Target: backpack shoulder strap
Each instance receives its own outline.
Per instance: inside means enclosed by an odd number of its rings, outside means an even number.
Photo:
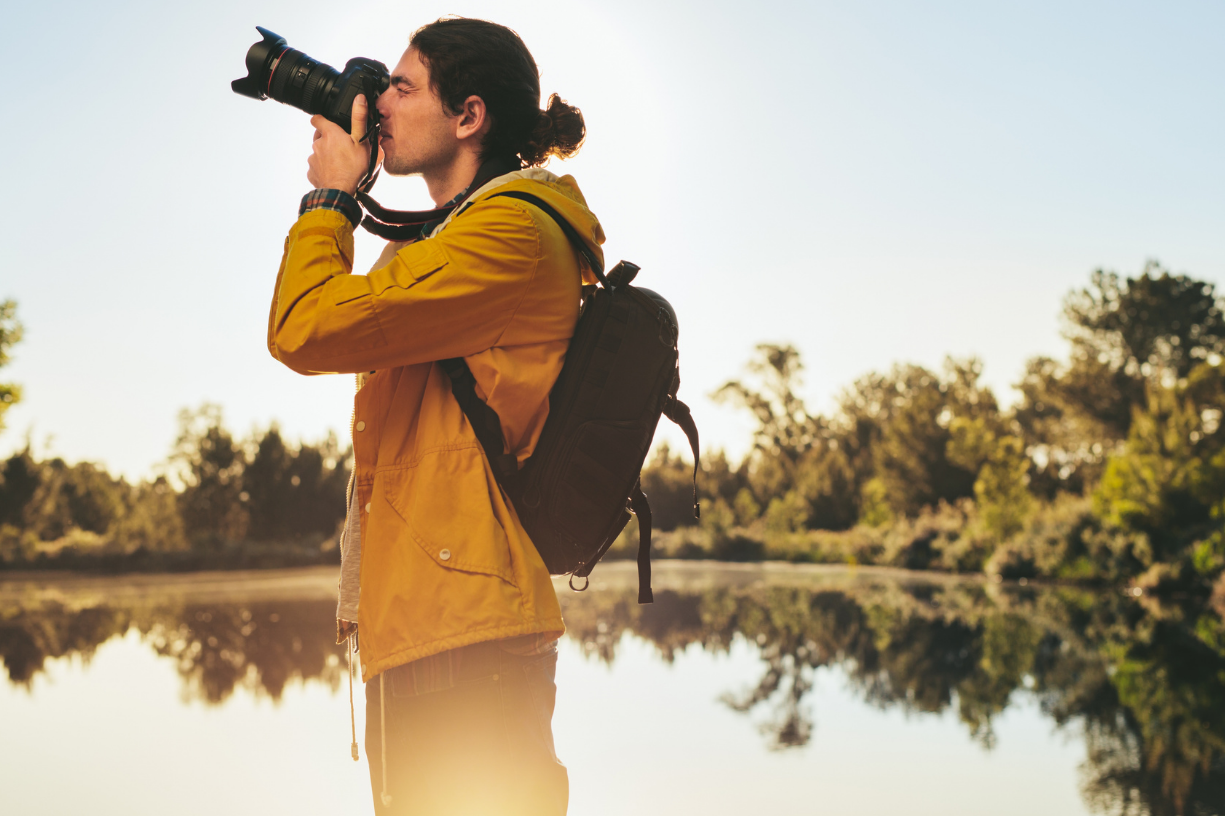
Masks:
[[[509,489],[518,471],[517,457],[512,453],[506,453],[500,418],[496,411],[476,395],[475,378],[465,360],[461,357],[437,361],[450,378],[452,391],[484,450],[500,486],[509,493]],[[558,225],[604,286],[609,286],[598,259],[585,244],[574,227],[549,204],[535,195],[516,191],[507,191],[489,197],[510,197],[532,204],[550,216]]]
[[[475,389],[475,378],[463,357],[437,361],[450,378],[452,392],[471,425],[491,465],[498,484],[508,491],[518,471],[518,462],[515,453],[505,453],[505,444],[500,418],[496,411],[477,396]]]

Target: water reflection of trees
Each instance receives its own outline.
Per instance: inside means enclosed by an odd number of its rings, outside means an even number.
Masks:
[[[1083,733],[1088,754],[1081,770],[1084,798],[1094,811],[1125,816],[1225,813],[1225,631],[1220,615],[1192,602],[1176,604],[1073,589],[1004,588],[979,582],[905,583],[881,580],[812,585],[765,583],[678,591],[659,588],[654,605],[638,606],[633,590],[562,594],[570,635],[591,658],[612,663],[626,634],[649,640],[667,662],[692,645],[719,654],[741,639],[755,645],[763,664],[759,681],[747,689],[729,689],[722,702],[758,719],[770,747],[783,751],[813,740],[819,716],[808,700],[822,668],[837,668],[864,700],[875,706],[921,714],[955,711],[973,738],[988,749],[998,740],[992,725],[1018,694],[1034,698],[1056,725]],[[13,683],[28,686],[50,659],[76,654],[87,661],[102,642],[133,630],[159,654],[175,661],[187,698],[216,703],[242,688],[277,699],[294,679],[339,686],[343,654],[332,642],[334,604],[329,600],[241,600],[214,603],[168,598],[117,602],[0,600],[0,656]]]
[[[830,589],[778,586],[657,593],[654,607],[637,607],[631,592],[569,602],[565,608],[570,633],[590,656],[612,662],[623,635],[631,633],[652,642],[667,662],[691,643],[713,652],[725,652],[738,636],[758,645],[764,666],[755,688],[725,694],[722,701],[736,711],[764,713],[762,728],[772,749],[806,745],[814,733],[814,718],[805,701],[821,667],[839,667],[859,695],[873,705],[919,713],[955,710],[973,738],[988,749],[997,742],[993,724],[1016,694],[1032,695],[1059,727],[1083,731],[1088,751],[1081,775],[1084,797],[1095,812],[1124,815],[1225,814],[1225,633],[1219,616],[1190,602],[1174,605],[1069,589],[1007,591],[989,584],[951,582],[937,585],[883,583]]]
[[[291,680],[320,680],[336,690],[341,678],[341,649],[333,644],[334,604],[330,602],[285,600],[224,603],[199,603],[79,607],[57,603],[0,608],[0,655],[12,683],[28,686],[50,659],[75,655],[88,662],[100,644],[134,629],[159,654],[175,661],[187,698],[218,704],[241,686],[278,701]]]

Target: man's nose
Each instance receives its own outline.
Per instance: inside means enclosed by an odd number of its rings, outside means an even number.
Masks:
[[[390,107],[387,103],[392,90],[390,89],[386,90],[377,98],[375,107],[381,117],[386,118],[389,114]]]

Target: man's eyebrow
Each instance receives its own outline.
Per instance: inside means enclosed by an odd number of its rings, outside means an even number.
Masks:
[[[410,79],[402,75],[393,75],[390,79],[390,84],[396,86],[406,86],[413,87],[413,84]]]

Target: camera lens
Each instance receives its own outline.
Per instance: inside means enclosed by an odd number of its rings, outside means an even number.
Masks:
[[[277,59],[271,69],[268,95],[275,100],[298,108],[312,114],[323,113],[320,104],[327,96],[336,79],[340,76],[339,72],[326,64],[313,59],[304,53],[288,47]]]
[[[389,76],[385,65],[377,61],[359,57],[349,60],[343,73],[288,46],[285,39],[262,27],[256,27],[263,39],[250,47],[246,56],[247,76],[232,82],[232,89],[237,93],[260,100],[270,98],[313,114],[320,114],[347,130],[351,127],[351,111],[354,99],[360,93],[372,100],[388,88]],[[377,122],[377,112],[371,104],[370,118]]]
[[[332,67],[288,46],[285,39],[262,27],[256,27],[264,38],[250,47],[246,59],[248,76],[233,82],[231,87],[235,92],[258,99],[270,98],[313,114],[324,113],[322,106],[340,74]]]

